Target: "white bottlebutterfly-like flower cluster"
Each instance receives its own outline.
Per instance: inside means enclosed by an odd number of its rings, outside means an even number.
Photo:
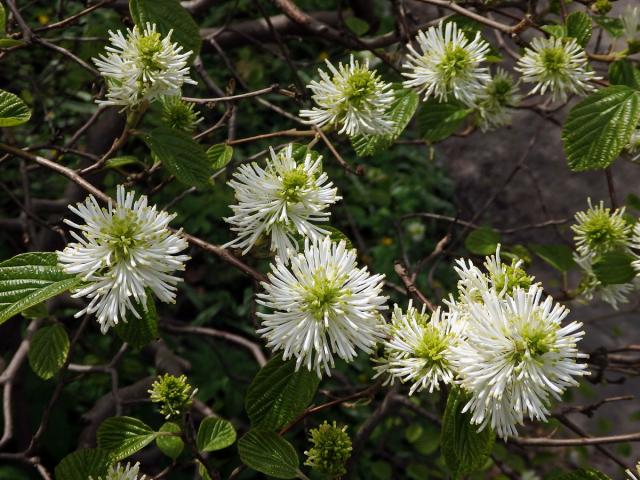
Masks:
[[[139,461],[133,465],[127,462],[126,466],[119,463],[110,466],[104,479],[102,477],[98,477],[96,480],[146,480],[148,476],[144,475],[139,476]],[[89,477],[89,480],[94,480],[92,477]]]
[[[368,59],[361,63],[352,54],[348,64],[339,63],[337,69],[328,59],[326,62],[329,72],[319,69],[320,80],[311,82],[308,87],[313,93],[312,98],[316,105],[311,109],[304,109],[300,111],[300,116],[305,117],[309,123],[319,126],[329,125],[337,129],[339,133],[344,133],[349,136],[362,135],[384,135],[392,132],[394,123],[389,114],[389,109],[394,100],[394,94],[391,84],[383,81],[375,71],[369,68]]]
[[[270,248],[286,262],[290,256],[299,250],[298,239],[307,237],[315,240],[330,232],[315,224],[328,221],[330,214],[326,209],[341,198],[326,173],[322,172],[322,157],[307,151],[301,160],[294,159],[293,145],[289,146],[277,153],[272,149],[265,168],[255,163],[240,165],[229,184],[234,190],[238,204],[231,205],[234,215],[225,219],[238,237],[224,246],[242,248],[245,255],[262,237],[270,237]]]
[[[552,37],[548,38],[535,37],[519,61],[515,69],[522,74],[521,80],[526,83],[535,83],[534,87],[530,93],[534,94],[538,93],[542,95],[549,91],[553,100],[566,101],[570,94],[584,95],[595,88],[591,81],[599,78],[591,68],[585,51],[574,38],[569,39]]]
[[[82,224],[65,219],[65,223],[78,230],[70,232],[76,241],[69,243],[63,251],[57,252],[60,265],[66,273],[78,275],[84,282],[72,296],[89,298],[89,304],[75,315],[95,314],[103,333],[113,326],[126,319],[128,312],[139,319],[141,313],[140,308],[146,309],[148,289],[162,302],[171,303],[175,300],[176,285],[181,279],[172,273],[184,269],[184,263],[190,257],[179,253],[187,248],[187,243],[180,235],[169,230],[168,224],[175,216],[149,205],[146,196],[142,195],[136,201],[134,192],[126,192],[123,186],[118,186],[116,203],[109,202],[107,208],[101,208],[92,194],[82,203],[69,207],[71,211],[81,218]]]
[[[416,88],[418,92],[423,93],[425,101],[432,96],[441,101],[446,101],[450,96],[468,105],[473,105],[484,84],[491,80],[488,68],[481,65],[486,59],[489,48],[489,44],[482,39],[479,31],[471,41],[462,30],[458,28],[455,22],[448,22],[418,33],[415,39],[420,51],[416,50],[411,44],[407,45],[409,52],[404,68],[403,75],[409,79],[404,82],[405,87]]]
[[[410,305],[405,315],[396,308],[385,346],[384,358],[379,359],[378,374],[387,374],[391,383],[395,378],[412,384],[410,393],[426,388],[430,391],[439,388],[439,383],[458,385],[468,398],[462,412],[470,412],[472,422],[482,429],[489,426],[502,438],[517,434],[516,427],[528,419],[546,420],[550,398],[558,398],[567,387],[578,385],[575,378],[587,374],[586,365],[577,361],[587,356],[578,352],[576,345],[583,335],[580,323],[561,324],[569,311],[549,297],[543,298],[543,290],[521,267],[521,262],[502,263],[499,251],[486,260],[484,273],[470,261],[458,260],[456,269],[459,279],[457,297],[452,297],[446,302],[447,310],[436,309],[430,321],[427,315],[418,312]]]
[[[257,332],[267,339],[267,345],[277,351],[282,351],[284,359],[296,357],[296,368],[303,367],[321,376],[323,372],[330,376],[330,367],[334,367],[334,354],[350,363],[357,355],[357,347],[369,354],[384,334],[383,321],[380,311],[385,309],[386,298],[381,294],[384,275],[371,275],[366,267],[357,268],[355,250],[347,248],[345,241],[334,243],[328,236],[320,240],[306,240],[304,251],[293,257],[288,267],[279,256],[272,266],[267,282],[262,283],[265,292],[258,295],[258,303],[271,309],[272,313],[257,313],[262,320],[262,328]]]
[[[147,23],[143,30],[136,26],[126,31],[126,35],[121,31],[109,32],[111,45],[106,47],[106,52],[93,60],[101,74],[106,80],[108,89],[107,100],[97,100],[101,104],[128,107],[134,107],[145,100],[150,102],[162,97],[180,95],[181,88],[184,83],[197,84],[189,76],[188,60],[192,52],[182,52],[183,48],[176,43],[171,42],[171,31],[164,38],[156,29],[156,25]]]
[[[640,258],[634,253],[634,249],[640,248],[640,230],[636,224],[635,228],[625,219],[625,207],[619,208],[613,210],[604,206],[603,200],[594,206],[588,198],[589,209],[577,212],[575,216],[576,223],[572,227],[576,249],[574,259],[583,272],[583,277],[580,287],[582,296],[587,300],[591,300],[596,296],[616,309],[620,304],[627,303],[629,295],[640,286],[639,282],[637,277],[625,283],[606,284],[599,280],[594,272],[594,266],[604,255],[614,252],[621,252],[637,258],[631,265],[640,273]]]
[[[478,123],[482,131],[493,129],[511,124],[512,108],[518,105],[522,97],[518,88],[518,82],[514,81],[513,77],[502,68],[498,68],[496,72],[492,77],[490,81],[484,85],[482,90],[477,96],[475,102],[475,108],[478,114]]]

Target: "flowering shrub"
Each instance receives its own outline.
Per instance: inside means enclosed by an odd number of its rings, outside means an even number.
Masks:
[[[0,3],[0,122],[1,208],[0,321],[2,412],[0,479],[112,480],[277,478],[456,479],[637,479],[640,433],[631,378],[640,374],[636,326],[622,337],[600,320],[636,311],[640,277],[640,198],[632,192],[630,171],[640,152],[640,8],[630,0],[625,10],[606,1],[416,1],[166,0],[19,2]],[[563,140],[551,173],[601,178],[608,195],[582,188],[579,209],[564,218],[550,217],[544,191],[527,159],[542,138]],[[457,189],[446,146],[484,144],[493,154],[498,176],[480,204],[464,207],[466,185]],[[514,176],[528,174],[534,183],[522,205],[503,199]],[[522,149],[522,131],[533,115],[546,122],[518,160],[510,152]],[[535,208],[539,205],[545,220],[513,227],[516,211]],[[574,205],[563,191],[552,202]],[[489,214],[499,202],[506,203],[502,216]],[[622,415],[633,425],[607,426]],[[605,317],[585,318],[596,307]],[[631,191],[621,205],[620,191]]]

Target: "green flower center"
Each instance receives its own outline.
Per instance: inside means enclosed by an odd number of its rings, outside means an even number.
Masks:
[[[348,100],[348,104],[356,108],[360,107],[370,98],[376,93],[376,82],[373,74],[370,70],[362,69],[361,70],[357,70],[348,77],[346,87],[344,92],[345,96]]]
[[[553,346],[556,328],[552,328],[547,330],[525,326],[521,334],[518,338],[513,338],[513,350],[511,354],[512,361],[519,365],[526,358],[530,358],[534,360],[539,360],[545,354],[551,351]]]
[[[345,293],[342,287],[343,281],[338,278],[327,278],[326,272],[317,272],[314,278],[313,285],[305,293],[303,301],[303,310],[311,313],[316,320],[321,321],[326,317],[331,318],[334,310],[340,304]]]
[[[566,51],[561,47],[550,47],[552,48],[547,48],[542,51],[541,56],[542,64],[546,73],[555,75],[563,73],[566,67],[567,61]]]
[[[282,177],[282,189],[280,193],[281,198],[288,202],[296,202],[300,201],[300,195],[302,190],[306,187],[309,180],[309,176],[304,170],[303,166],[300,166],[295,169],[288,172]]]
[[[507,104],[509,99],[509,94],[512,88],[512,83],[510,80],[502,78],[495,78],[488,88],[488,92],[492,99],[497,102],[501,105]]]
[[[429,366],[443,364],[445,360],[444,356],[448,343],[448,339],[446,335],[442,335],[432,324],[429,323],[424,326],[424,334],[419,344],[414,351],[415,356],[426,360]]]
[[[592,215],[582,224],[580,229],[583,233],[585,241],[591,250],[598,253],[603,253],[609,250],[625,240],[625,232],[623,223],[619,225],[613,222],[608,212],[604,211],[600,211]]]
[[[143,241],[139,238],[140,228],[133,212],[127,211],[124,216],[113,216],[110,224],[106,230],[102,232],[110,238],[107,241],[113,252],[117,262],[128,259],[132,250],[140,245]]]
[[[137,47],[140,58],[141,65],[146,71],[154,70],[158,70],[162,68],[162,65],[157,61],[156,56],[162,49],[162,45],[160,33],[155,32],[144,36],[139,39]]]
[[[511,265],[504,266],[504,273],[500,273],[496,275],[491,275],[491,279],[497,291],[500,292],[506,287],[506,294],[511,294],[515,288],[519,287],[526,290],[532,285],[532,278],[522,269],[513,264]]]
[[[454,78],[461,77],[468,73],[471,65],[471,56],[467,50],[459,46],[446,45],[445,49],[445,53],[438,67],[441,74],[449,85]]]

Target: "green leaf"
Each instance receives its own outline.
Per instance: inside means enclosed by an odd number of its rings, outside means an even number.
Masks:
[[[210,162],[204,149],[197,143],[187,133],[167,127],[158,127],[143,139],[152,152],[175,177],[183,183],[192,186],[205,187],[210,185],[210,177],[212,170]]]
[[[20,125],[26,123],[31,117],[31,111],[23,101],[17,96],[9,92],[0,89],[0,127],[8,127]]]
[[[129,165],[135,164],[140,165],[144,164],[134,156],[130,155],[126,155],[124,156],[120,156],[108,159],[105,164],[107,168],[120,168]]]
[[[120,338],[135,348],[142,348],[158,337],[157,314],[154,298],[152,293],[149,289],[147,292],[146,311],[138,302],[134,302],[134,307],[141,317],[137,318],[132,312],[128,312],[126,318],[126,322],[121,322],[115,326],[115,331]]]
[[[1,38],[0,41],[0,48],[8,48],[24,44],[24,42],[20,40],[8,38]]]
[[[109,453],[101,449],[83,449],[74,452],[66,456],[55,468],[55,476],[56,480],[86,480],[90,477],[96,479],[99,477],[105,478],[110,462]]]
[[[589,468],[587,469],[579,469],[574,471],[552,476],[549,480],[612,480],[608,476],[594,469]]]
[[[355,16],[352,16],[345,19],[345,23],[350,30],[357,36],[361,36],[368,32],[369,28],[369,24],[365,21]]]
[[[293,446],[287,441],[275,433],[270,431],[260,430],[251,430],[241,438],[238,443],[238,450],[242,462],[251,468],[257,471],[276,478],[289,479],[297,477],[299,462],[297,454]]]
[[[498,233],[489,227],[483,226],[471,232],[465,240],[465,248],[470,252],[477,255],[490,255],[495,253],[497,246],[500,241],[500,237]]]
[[[625,85],[636,90],[640,90],[640,70],[630,60],[620,60],[611,63],[608,71],[610,83],[614,85]]]
[[[460,413],[466,401],[463,391],[454,387],[449,394],[443,420],[441,435],[441,450],[446,464],[455,479],[478,470],[484,466],[492,451],[495,439],[495,435],[489,427],[485,427],[481,432],[477,432],[478,426],[470,424],[471,416],[470,412]]]
[[[610,165],[618,156],[628,141],[640,118],[639,94],[627,86],[618,85],[604,88],[592,94],[572,108],[564,125],[562,135],[564,149],[568,159],[569,167],[574,171],[603,169]]]
[[[612,17],[608,17],[603,15],[604,16],[594,16],[593,19],[602,29],[606,31],[615,38],[623,37],[624,33],[624,26],[619,18]]]
[[[419,96],[413,90],[397,88],[394,93],[395,97],[394,101],[391,105],[389,114],[394,123],[394,129],[392,133],[388,135],[358,135],[351,138],[351,143],[358,156],[371,156],[390,147],[402,133],[410,121],[417,108],[419,101]]]
[[[53,252],[33,252],[18,255],[10,259],[0,263],[0,324],[17,314],[46,300],[73,288],[81,283],[81,279],[64,273],[58,265],[57,255]]]
[[[299,415],[307,406],[313,398],[319,383],[319,379],[315,372],[310,372],[304,367],[295,372],[295,360],[284,361],[279,355],[269,361],[258,373],[247,390],[245,401],[245,407],[251,421],[252,427],[274,430],[279,429]]]
[[[574,11],[566,17],[566,21],[567,35],[576,39],[577,43],[583,47],[587,44],[592,34],[592,22],[590,17],[586,13],[579,11]]]
[[[6,34],[6,12],[3,5],[0,2],[0,36],[4,37]]]
[[[636,273],[631,263],[634,261],[634,257],[628,253],[620,251],[613,251],[604,254],[597,259],[593,265],[593,271],[595,276],[603,285],[622,284],[630,282],[635,277]]]
[[[228,421],[220,418],[210,417],[203,419],[199,427],[197,435],[197,446],[199,451],[204,452],[214,451],[223,449],[233,444],[236,440],[237,435],[233,425]]]
[[[332,226],[328,225],[322,225],[323,229],[329,232],[329,236],[333,242],[339,242],[344,240],[346,245],[347,249],[352,249],[354,248],[353,244],[347,235],[340,230]]]
[[[33,371],[41,378],[47,380],[53,377],[63,365],[67,357],[70,343],[67,333],[63,325],[57,323],[52,325],[43,327],[36,331],[32,338],[28,354],[29,363]]]
[[[176,435],[159,435],[156,439],[156,444],[163,453],[174,460],[179,457],[184,448],[184,443],[181,437],[180,438],[181,429],[178,424],[171,422],[166,422],[160,427],[159,432],[162,433],[171,433]]]
[[[462,124],[471,111],[470,109],[460,102],[452,99],[446,102],[441,103],[434,99],[430,99],[422,104],[423,105],[417,115],[417,120],[420,136],[430,142],[437,142],[443,140],[453,134]]]
[[[232,146],[222,143],[224,144],[217,144],[210,147],[206,152],[208,158],[213,170],[218,170],[225,167],[232,159],[234,150]]]
[[[187,10],[181,6],[179,0],[130,0],[129,5],[131,16],[135,24],[140,28],[144,28],[147,22],[157,25],[157,30],[165,37],[172,29],[173,31],[171,39],[184,47],[184,52],[193,51],[191,61],[199,54],[202,43],[199,27]]]
[[[123,416],[119,417],[112,417],[105,420],[100,426],[97,433],[97,439],[98,447],[108,451],[113,462],[118,461],[130,456],[143,448],[155,440],[158,434],[142,421],[132,417]]]
[[[573,258],[573,250],[567,246],[562,244],[557,245],[530,245],[531,250],[544,261],[561,272],[566,272],[577,266]]]
[[[548,24],[541,27],[542,30],[554,37],[558,38],[562,38],[567,36],[567,29],[565,25],[552,24]]]

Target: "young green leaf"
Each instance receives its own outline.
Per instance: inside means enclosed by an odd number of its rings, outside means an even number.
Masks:
[[[609,80],[612,85],[625,85],[636,90],[640,90],[640,69],[635,66],[630,60],[620,60],[611,63],[609,66]]]
[[[594,16],[593,18],[594,22],[611,35],[612,37],[617,38],[624,36],[624,26],[622,22],[619,18],[602,15],[600,16]]]
[[[572,108],[563,128],[562,136],[564,149],[568,159],[569,167],[574,171],[603,169],[609,166],[618,156],[629,140],[631,135],[640,119],[640,93],[626,86],[617,85],[604,88],[592,94]]]
[[[143,165],[141,161],[137,159],[137,157],[130,155],[126,155],[124,156],[120,156],[108,159],[105,165],[108,168],[120,168],[129,165],[137,164],[138,165]]]
[[[270,431],[260,430],[251,430],[241,438],[238,443],[238,449],[240,458],[244,464],[257,471],[273,477],[284,479],[292,479],[298,476],[299,459],[293,446],[287,441],[275,433]]]
[[[544,261],[561,272],[566,272],[575,267],[576,265],[573,256],[573,250],[566,245],[560,244],[558,245],[530,245],[531,250]]]
[[[0,324],[17,314],[46,300],[73,288],[81,283],[81,279],[64,273],[58,265],[57,255],[52,252],[33,252],[18,255],[10,259],[0,263]]]
[[[26,123],[31,117],[31,111],[23,101],[17,96],[9,92],[0,89],[0,127],[8,127],[20,125]]]
[[[460,102],[452,99],[446,102],[439,102],[434,99],[430,99],[424,103],[417,115],[417,121],[419,130],[421,137],[430,142],[437,142],[443,140],[453,134],[462,124],[471,111],[470,109]]]
[[[496,252],[497,245],[500,241],[500,236],[496,231],[488,227],[484,226],[471,232],[465,240],[465,248],[470,252],[477,255],[490,255]]]
[[[178,43],[184,48],[184,52],[193,51],[191,61],[199,54],[202,43],[199,27],[187,10],[183,8],[178,0],[130,0],[129,5],[131,16],[138,28],[144,28],[147,22],[152,24],[156,24],[158,30],[164,37],[173,29],[172,40]]]
[[[45,380],[52,378],[64,364],[68,354],[70,342],[66,331],[63,325],[56,323],[52,325],[43,327],[36,331],[31,340],[31,344],[28,353],[28,357],[29,363],[33,371],[40,377]]]
[[[577,43],[583,47],[587,44],[592,34],[592,22],[590,17],[585,13],[581,11],[575,11],[568,15],[566,19],[566,23],[567,35],[576,39]]]
[[[197,435],[197,446],[199,451],[204,452],[214,451],[223,449],[233,444],[236,440],[237,435],[233,425],[228,421],[220,418],[210,417],[203,419],[199,427]]]
[[[143,448],[155,440],[158,434],[142,421],[132,417],[123,416],[119,417],[112,417],[105,420],[100,426],[97,433],[97,439],[98,447],[108,451],[112,460],[115,462],[130,456]]]
[[[218,170],[225,167],[231,160],[233,156],[234,151],[232,146],[225,144],[217,144],[210,147],[206,152],[208,158],[211,164],[213,170]]]
[[[311,372],[304,368],[300,368],[296,373],[294,360],[285,361],[278,355],[271,359],[258,373],[250,385],[245,398],[245,407],[251,421],[251,426],[269,430],[279,429],[300,414],[307,406],[313,398],[319,383],[319,379],[315,372]]]
[[[394,129],[392,133],[388,135],[359,135],[351,138],[352,145],[358,156],[371,156],[385,149],[389,148],[402,133],[410,121],[417,108],[419,101],[419,97],[413,90],[398,88],[394,92],[395,98],[390,108],[390,117],[394,122]]]
[[[593,265],[593,272],[597,279],[604,285],[622,284],[630,282],[635,277],[636,273],[631,263],[635,259],[632,255],[628,253],[620,251],[613,251],[604,254],[595,261]]]
[[[562,38],[567,36],[567,29],[565,25],[552,24],[548,24],[541,27],[541,29],[550,35],[557,38]]]
[[[464,394],[459,388],[453,388],[449,394],[443,420],[441,435],[441,450],[446,464],[455,480],[478,470],[484,466],[492,451],[495,439],[495,435],[489,427],[485,427],[481,432],[477,432],[478,426],[470,424],[471,416],[470,412],[460,413],[466,401]]]
[[[101,449],[82,449],[65,456],[55,469],[55,476],[56,480],[86,480],[91,477],[95,479],[99,477],[105,478],[110,462],[109,453]]]
[[[134,302],[134,306],[140,317],[136,317],[132,312],[127,312],[126,322],[121,322],[115,326],[115,331],[120,338],[135,348],[142,348],[158,337],[157,313],[153,295],[151,291],[147,291],[146,311],[139,303]]]
[[[187,185],[199,187],[206,187],[210,185],[210,178],[212,171],[209,159],[203,147],[192,139],[190,135],[181,131],[162,126],[155,129],[143,139],[151,151],[178,180]]]
[[[184,448],[184,443],[181,437],[180,438],[181,429],[178,424],[171,422],[166,422],[159,428],[159,433],[171,433],[176,435],[159,435],[156,439],[156,444],[163,453],[174,460],[179,457]]]

